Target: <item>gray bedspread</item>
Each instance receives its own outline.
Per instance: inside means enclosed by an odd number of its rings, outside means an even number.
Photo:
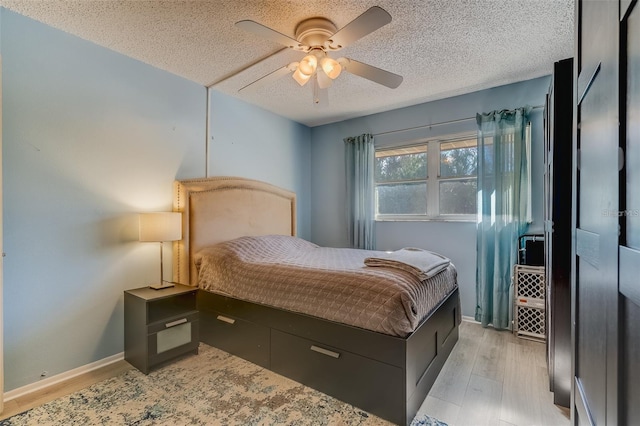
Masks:
[[[207,248],[196,254],[195,260],[199,273],[199,288],[253,302],[314,316],[386,334],[403,337],[412,332],[423,319],[443,300],[457,288],[457,274],[453,263],[442,272],[422,282],[409,272],[391,268],[365,266],[364,259],[381,252],[365,250],[321,247],[300,238],[276,235],[259,237],[244,237]]]

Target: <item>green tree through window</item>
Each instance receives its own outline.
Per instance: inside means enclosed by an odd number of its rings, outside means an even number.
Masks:
[[[381,150],[376,151],[375,175],[376,185],[376,213],[378,218],[393,217],[456,217],[465,218],[476,214],[477,194],[476,176],[477,172],[477,148],[475,135],[469,138],[443,141],[431,141],[420,145]]]
[[[401,155],[390,155],[378,157],[376,163],[375,177],[377,182],[392,182],[421,179],[426,181],[427,175],[427,155],[425,151],[420,153]]]

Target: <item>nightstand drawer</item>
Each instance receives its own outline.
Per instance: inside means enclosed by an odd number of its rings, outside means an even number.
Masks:
[[[165,318],[161,321],[156,322],[147,326],[148,334],[152,334],[178,326],[182,324],[187,323],[193,322],[198,320],[198,311],[189,311],[191,312],[186,312],[181,315],[174,316]]]
[[[199,322],[196,315],[189,320],[185,321],[185,316],[181,319],[174,321],[176,324],[169,323],[170,327],[166,327],[158,331],[149,334],[147,339],[149,359],[149,365],[154,365],[186,352],[193,350],[197,350],[199,343]]]

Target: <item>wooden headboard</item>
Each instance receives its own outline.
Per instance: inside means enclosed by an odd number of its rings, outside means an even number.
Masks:
[[[277,235],[296,235],[296,197],[294,193],[261,181],[235,177],[213,177],[178,181],[174,182],[174,211],[182,212],[183,234],[182,240],[175,242],[173,248],[173,281],[197,286],[197,273],[192,259],[194,254],[204,247],[244,236]]]

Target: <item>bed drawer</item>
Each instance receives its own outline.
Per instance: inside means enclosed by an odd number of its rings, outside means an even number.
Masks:
[[[271,370],[377,415],[397,423],[402,423],[405,409],[403,370],[399,368],[316,342],[272,329],[271,334]]]
[[[270,337],[269,328],[233,317],[227,314],[214,311],[200,311],[200,318],[201,325],[200,330],[201,341],[247,360],[263,367],[269,368],[269,343]]]

